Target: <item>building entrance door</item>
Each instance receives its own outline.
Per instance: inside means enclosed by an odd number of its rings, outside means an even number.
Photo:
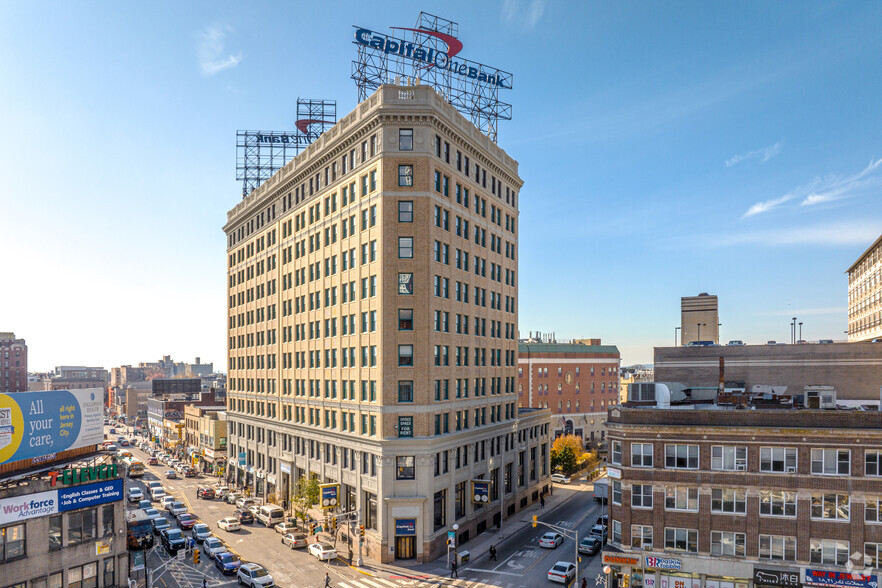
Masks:
[[[412,559],[416,557],[416,553],[415,549],[416,543],[416,536],[397,536],[395,539],[395,559]]]

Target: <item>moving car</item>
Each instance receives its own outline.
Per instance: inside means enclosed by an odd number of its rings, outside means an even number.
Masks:
[[[217,521],[218,528],[225,530],[229,532],[237,531],[241,529],[241,525],[238,519],[233,517],[227,517]]]
[[[185,512],[176,516],[178,526],[182,529],[187,530],[191,529],[195,526],[197,519],[190,513]]]
[[[163,488],[160,487],[156,488],[150,488],[151,498],[154,501],[161,501],[166,495],[166,494]]]
[[[743,346],[744,342],[740,340],[730,340],[727,345],[730,346]]]
[[[308,548],[309,553],[321,561],[330,561],[336,559],[337,555],[337,552],[329,542],[317,542],[309,545]]]
[[[163,508],[167,510],[172,503],[178,502],[177,499],[169,495],[165,495],[159,499],[160,505]]]
[[[167,519],[160,517],[161,518],[152,519],[151,521],[154,534],[159,535],[162,531],[170,528],[171,526]]]
[[[557,582],[568,585],[575,574],[575,564],[570,562],[558,561],[554,565],[548,572],[548,578],[550,581]]]
[[[284,522],[277,524],[274,528],[276,532],[284,535],[289,533],[296,532],[297,528],[295,524],[290,522]]]
[[[171,503],[167,508],[169,513],[176,517],[179,514],[187,512],[187,507],[183,503],[175,501]]]
[[[557,473],[551,475],[551,481],[555,483],[564,484],[568,484],[571,482],[571,478],[562,474]]]
[[[249,510],[245,509],[235,510],[233,516],[237,518],[240,524],[249,524],[254,522],[254,517],[253,513]]]
[[[138,504],[138,508],[143,509],[152,508],[152,502],[149,500],[142,500],[144,499],[140,500]]]
[[[162,544],[170,555],[175,555],[179,549],[184,548],[187,541],[180,529],[169,528],[161,531],[160,536]]]
[[[162,484],[160,481],[156,480],[151,480],[146,483],[147,487],[148,490],[152,490],[154,488],[162,488]]]
[[[245,563],[240,566],[237,573],[237,577],[239,585],[251,586],[255,586],[268,588],[274,585],[273,578],[263,566],[255,563]]]
[[[230,574],[236,574],[242,563],[240,559],[235,555],[229,552],[223,552],[216,555],[214,559],[215,566],[225,575]]]
[[[157,509],[150,507],[152,508],[144,509],[145,514],[152,520],[160,518],[162,518],[162,516]]]
[[[602,547],[602,543],[597,537],[585,537],[580,542],[578,548],[579,553],[590,555],[595,555]]]
[[[265,505],[258,508],[256,515],[257,520],[269,528],[284,521],[285,515],[284,510],[278,506],[274,505]]]
[[[151,457],[149,458],[148,459],[148,465],[159,465],[159,462],[157,458],[155,457]]]
[[[605,542],[607,538],[608,529],[606,525],[600,524],[595,524],[589,533],[589,537],[594,537],[603,542]]]
[[[230,489],[228,486],[220,485],[213,486],[215,491],[218,498],[225,500],[227,495],[230,493]]]
[[[559,545],[563,543],[564,538],[560,533],[552,532],[547,532],[540,538],[539,542],[539,546],[546,548],[555,549]]]
[[[216,555],[227,551],[226,547],[220,539],[216,537],[210,537],[203,542],[203,550],[212,560]]]
[[[238,492],[230,492],[224,497],[224,501],[230,504],[235,504],[242,496],[242,494]]]
[[[109,434],[116,434],[117,432],[115,428],[111,428],[110,427]]]
[[[236,500],[235,504],[238,509],[245,509],[256,504],[253,499],[243,497]]]
[[[204,523],[198,523],[193,526],[192,533],[193,537],[197,543],[202,543],[206,539],[212,536],[212,534],[208,525]]]
[[[281,542],[293,549],[305,547],[308,545],[308,535],[301,533],[288,533],[283,536]]]
[[[128,488],[128,492],[127,494],[129,502],[140,502],[144,498],[143,493],[140,489],[136,487]]]
[[[165,475],[166,479],[177,479],[177,473],[173,470],[166,470]]]
[[[214,499],[216,496],[215,490],[210,487],[198,487],[196,494],[197,499]]]

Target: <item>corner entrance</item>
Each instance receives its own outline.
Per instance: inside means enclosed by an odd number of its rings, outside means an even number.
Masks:
[[[416,536],[397,536],[395,539],[395,559],[412,559],[416,557]]]

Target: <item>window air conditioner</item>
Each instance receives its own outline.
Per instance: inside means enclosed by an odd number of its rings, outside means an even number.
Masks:
[[[746,469],[746,464],[736,464],[736,471],[745,471]]]
[[[796,467],[794,466],[787,466],[785,471],[787,472],[785,473],[795,473],[796,471]]]

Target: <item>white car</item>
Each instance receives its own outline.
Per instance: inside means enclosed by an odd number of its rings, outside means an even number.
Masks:
[[[273,579],[266,569],[260,565],[255,563],[243,563],[239,568],[237,574],[238,584],[248,586],[268,587],[273,586]]]
[[[128,489],[128,502],[140,502],[144,497],[142,492],[139,488],[133,487]]]
[[[571,478],[562,474],[551,474],[551,481],[555,483],[564,484],[568,484],[571,482]]]
[[[554,565],[548,572],[548,580],[568,585],[575,574],[575,564],[570,562],[558,561]]]
[[[309,553],[321,561],[330,561],[337,558],[337,552],[330,543],[324,542],[317,542],[309,545],[308,548]]]
[[[187,506],[180,502],[173,502],[168,505],[167,509],[169,513],[173,516],[177,517],[177,515],[187,512]]]
[[[229,532],[241,530],[241,526],[238,520],[234,517],[227,517],[217,521],[218,528],[228,531]]]
[[[150,489],[151,497],[152,501],[160,501],[167,495],[162,487],[155,487]]]
[[[160,506],[168,511],[169,506],[173,503],[177,502],[177,499],[172,496],[168,495],[164,495],[160,500]]]
[[[147,486],[148,490],[151,490],[155,488],[162,488],[162,483],[157,480],[147,481]]]
[[[539,542],[539,546],[546,548],[555,549],[558,545],[562,544],[564,539],[562,535],[558,533],[554,532],[547,532],[540,538]]]
[[[219,553],[228,552],[227,548],[219,538],[215,537],[210,537],[205,539],[202,546],[203,551],[212,559]]]
[[[288,522],[284,522],[278,524],[274,526],[275,531],[283,535],[297,531],[297,526],[293,523]]]

